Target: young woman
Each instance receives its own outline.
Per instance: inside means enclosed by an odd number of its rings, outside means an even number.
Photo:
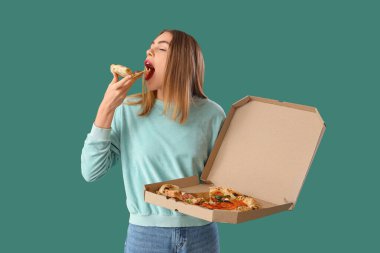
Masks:
[[[206,97],[203,90],[204,72],[204,61],[200,47],[193,37],[181,31],[175,30],[163,30],[153,41],[146,53],[147,57],[144,63],[150,70],[144,73],[142,93],[126,96],[134,81],[129,75],[119,80],[115,73],[104,95],[91,130],[84,143],[81,156],[81,169],[84,179],[89,182],[99,179],[119,160],[121,161],[126,197],[126,202],[130,215],[125,248],[125,252],[219,252],[219,237],[217,224],[144,202],[143,185],[196,175],[200,176],[226,116],[221,106]]]

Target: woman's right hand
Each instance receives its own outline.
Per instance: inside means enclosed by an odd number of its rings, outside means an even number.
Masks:
[[[127,95],[128,92],[131,87],[136,80],[132,78],[128,75],[120,80],[118,80],[118,75],[115,73],[113,73],[113,78],[106,91],[103,99],[102,104],[104,106],[109,110],[114,111],[123,101]]]
[[[129,90],[133,84],[136,80],[129,75],[118,81],[118,75],[115,73],[113,73],[113,78],[106,91],[103,100],[100,105],[97,114],[94,124],[98,127],[103,128],[110,128],[115,110],[124,100]]]

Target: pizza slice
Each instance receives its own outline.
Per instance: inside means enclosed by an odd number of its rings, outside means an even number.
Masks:
[[[125,66],[117,64],[111,64],[110,67],[110,71],[113,73],[115,73],[123,77],[127,76],[128,75],[132,75],[132,78],[135,79],[140,77],[144,74],[145,70],[141,71],[138,71],[133,73],[131,69]]]

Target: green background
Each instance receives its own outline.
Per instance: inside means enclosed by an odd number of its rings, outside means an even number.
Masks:
[[[379,4],[374,1],[133,1],[3,1],[0,5],[1,49],[1,103],[0,252],[122,252],[126,235],[129,215],[125,205],[125,198],[120,165],[112,169],[107,176],[94,183],[86,183],[80,174],[80,160],[81,150],[107,86],[112,77],[109,71],[110,63],[126,64],[133,69],[142,69],[146,50],[161,29],[167,28],[182,30],[194,36],[202,48],[206,64],[205,93],[228,112],[232,103],[247,95],[259,96],[317,107],[328,126],[299,198],[295,210],[240,224],[219,224],[222,252],[372,252],[379,247],[378,189],[379,173],[379,116],[378,109],[379,81]],[[140,79],[129,92],[133,93],[141,91]]]

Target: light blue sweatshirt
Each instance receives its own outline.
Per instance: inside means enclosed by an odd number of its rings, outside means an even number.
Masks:
[[[181,125],[170,118],[170,109],[166,117],[163,113],[163,100],[156,100],[153,109],[147,117],[137,115],[140,109],[140,105],[127,105],[125,101],[138,99],[127,97],[124,101],[115,111],[111,127],[108,129],[96,127],[93,123],[91,131],[85,139],[81,157],[81,172],[86,181],[91,182],[100,178],[120,160],[121,164],[126,196],[126,204],[130,214],[129,223],[144,226],[175,227],[200,226],[210,222],[148,203],[144,201],[144,185],[148,184],[196,175],[200,177],[202,171],[225,119],[226,115],[222,107],[212,100],[195,97],[191,105],[189,117],[185,124]]]

